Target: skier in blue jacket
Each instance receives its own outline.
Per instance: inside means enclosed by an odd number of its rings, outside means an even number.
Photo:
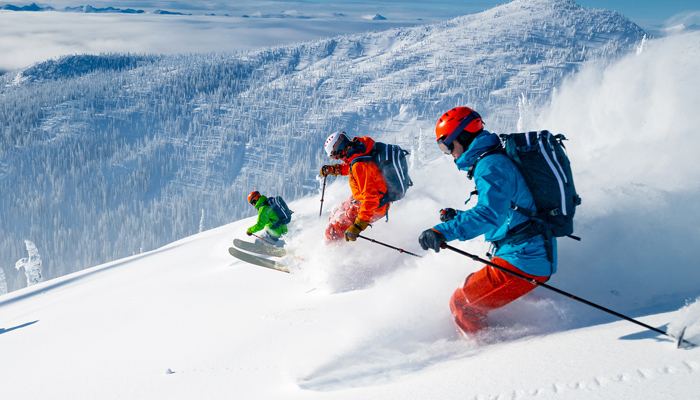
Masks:
[[[496,153],[480,159],[484,154],[497,147],[500,142],[499,136],[483,129],[483,123],[479,114],[467,107],[457,107],[444,114],[438,122],[436,129],[439,147],[447,154],[452,155],[458,168],[473,176],[478,194],[478,202],[474,207],[465,211],[457,211],[450,208],[441,210],[442,223],[424,231],[418,239],[423,249],[432,249],[439,253],[441,243],[456,240],[469,240],[484,234],[486,240],[493,243],[495,248],[491,262],[544,283],[556,270],[556,240],[551,240],[552,262],[548,257],[544,239],[541,234],[513,243],[509,243],[514,233],[511,229],[525,226],[528,219],[510,206],[514,205],[531,210],[536,209],[532,195],[516,166],[505,154]],[[489,311],[504,306],[535,288],[531,282],[521,279],[490,266],[487,266],[467,277],[463,285],[454,292],[450,302],[450,307],[456,323],[463,334],[478,340],[488,327],[486,318]]]

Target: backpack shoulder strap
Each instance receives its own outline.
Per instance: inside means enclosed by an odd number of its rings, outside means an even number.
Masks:
[[[505,150],[500,144],[490,149],[481,154],[477,159],[472,165],[467,172],[468,179],[472,180],[473,178],[475,169],[479,161],[481,161],[484,157],[495,154],[502,154],[508,156]]]
[[[372,150],[372,151],[365,155],[356,157],[350,164],[350,168],[352,168],[355,163],[359,161],[361,162],[374,161],[374,150]]]

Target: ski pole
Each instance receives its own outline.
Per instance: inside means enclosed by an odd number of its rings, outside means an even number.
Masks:
[[[451,246],[444,243],[439,244],[441,248],[448,249],[475,260],[527,281],[536,286],[540,286],[553,291],[605,312],[609,313],[623,319],[641,326],[645,328],[677,340],[679,347],[682,341],[694,347],[697,346],[696,345],[683,339],[683,335],[677,338],[660,329],[651,326],[599,305],[571,294],[528,277],[514,271],[509,270],[492,262],[488,261],[477,256],[466,252]]]
[[[401,253],[405,253],[419,258],[422,256],[407,251],[403,249],[389,245],[373,239],[365,237],[365,236],[358,235],[358,237],[381,245],[398,251]]]
[[[253,233],[251,233],[251,235],[267,243],[269,243],[269,241]]]
[[[320,208],[319,219],[322,215],[322,212],[324,199],[325,193],[326,183],[327,175],[324,176],[322,191],[322,196],[320,201],[321,203]]]

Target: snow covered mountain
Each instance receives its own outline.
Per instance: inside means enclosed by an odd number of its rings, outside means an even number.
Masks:
[[[559,240],[559,270],[548,284],[677,335],[686,326],[686,339],[700,343],[700,229],[700,169],[696,165],[700,120],[700,32],[636,42],[609,26],[628,23],[611,13],[583,11],[566,1],[514,2],[482,14],[431,26],[348,37],[240,54],[172,57],[113,55],[72,57],[42,64],[2,79],[0,157],[2,257],[11,251],[11,263],[1,263],[16,290],[0,297],[0,390],[3,399],[192,398],[317,399],[398,398],[697,399],[700,348],[676,350],[673,340],[541,288],[491,315],[492,342],[482,348],[458,337],[447,303],[453,290],[482,265],[451,252],[421,252],[416,240],[421,230],[436,224],[440,207],[462,208],[473,186],[435,146],[433,132],[436,117],[456,102],[477,107],[492,131],[547,129],[564,134],[582,204],[576,211],[576,233],[583,241]],[[326,161],[319,148],[329,129],[339,127],[399,143],[412,150],[410,170],[415,186],[392,209],[389,222],[379,221],[363,234],[422,255],[411,257],[366,241],[327,247],[320,239],[331,208],[350,194],[346,179],[329,180],[321,219],[316,165]],[[212,209],[237,206],[241,216],[249,212],[242,196],[253,186],[296,198],[288,243],[304,260],[286,259],[294,274],[282,274],[231,259],[226,248],[254,222],[249,218],[217,226]],[[44,261],[61,253],[42,252],[42,236],[63,244],[77,270],[115,244],[163,240],[176,234],[191,235],[159,248],[22,288],[9,265],[25,256],[24,232],[31,232]],[[532,29],[532,12],[589,21],[609,20],[612,24],[551,36],[560,22],[551,21],[527,42],[503,36],[473,46],[485,26],[504,36],[515,24]],[[515,54],[539,54],[541,45],[553,52],[552,64],[508,58]],[[581,62],[566,44],[597,43],[583,52],[594,62]],[[482,255],[487,246],[478,238],[454,246]],[[555,86],[537,89],[535,73]],[[458,46],[449,34],[467,30]],[[479,75],[479,70],[503,77],[497,82]],[[284,168],[286,181],[278,182],[274,168]],[[491,53],[470,59],[483,46]],[[185,134],[173,127],[191,124]],[[228,167],[236,153],[239,167]],[[173,218],[155,217],[165,209]],[[236,220],[232,211],[220,220]],[[203,219],[206,230],[196,234]]]
[[[480,111],[493,131],[519,130],[520,109],[545,105],[558,85],[587,61],[609,62],[637,45],[644,35],[641,29],[615,12],[583,9],[571,0],[518,0],[485,12],[431,25],[340,37],[314,42],[229,54],[164,56],[123,54],[77,55],[40,63],[17,73],[0,76],[0,191],[4,194],[0,200],[0,266],[4,267],[10,290],[21,288],[23,279],[9,267],[25,255],[24,239],[34,241],[44,261],[45,277],[52,278],[96,264],[158,247],[186,236],[251,214],[244,195],[255,189],[292,200],[316,191],[317,168],[325,161],[320,145],[329,132],[339,129],[401,144],[425,160],[435,156],[421,147],[429,143],[436,116],[456,104],[469,104]]]

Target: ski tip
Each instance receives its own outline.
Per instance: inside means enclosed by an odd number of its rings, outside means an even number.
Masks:
[[[233,247],[229,247],[229,253],[234,257],[242,261],[246,262],[250,264],[259,266],[283,272],[291,274],[291,271],[285,266],[281,264],[263,257],[260,257],[255,255],[240,251]]]

